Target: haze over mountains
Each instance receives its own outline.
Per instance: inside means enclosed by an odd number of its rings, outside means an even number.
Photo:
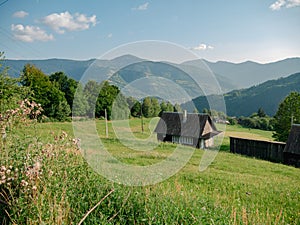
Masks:
[[[214,73],[220,84],[221,88],[224,93],[239,88],[245,88],[262,83],[268,80],[277,79],[281,77],[285,77],[294,73],[300,72],[300,58],[290,58],[280,61],[264,64],[249,61],[241,63],[235,63],[220,61],[215,63],[204,60],[201,62],[197,60],[185,62],[181,64],[177,64],[169,63],[179,68],[185,67],[185,71],[189,70],[193,71],[198,67],[203,68],[203,61],[207,64],[207,65]],[[77,80],[79,80],[87,69],[93,64],[98,73],[107,73],[112,74],[116,72],[116,68],[120,68],[135,63],[144,61],[146,60],[130,55],[124,55],[111,60],[97,60],[93,59],[81,61],[64,59],[27,60],[5,60],[4,65],[10,67],[10,75],[17,77],[19,76],[25,64],[30,63],[35,65],[48,75],[55,72],[62,71],[67,75]]]
[[[295,91],[300,93],[300,73],[296,73],[284,78],[280,78],[275,80],[270,80],[258,85],[253,86],[249,88],[237,90],[232,91],[223,95],[219,95],[201,96],[194,99],[193,100],[194,105],[191,106],[191,103],[187,103],[183,106],[187,108],[191,107],[195,107],[201,112],[205,108],[209,109],[210,107],[207,100],[208,99],[212,102],[221,102],[223,98],[226,105],[227,111],[227,115],[232,116],[250,116],[253,112],[257,112],[261,106],[268,115],[272,116],[276,113],[279,103],[291,92]],[[217,111],[221,109],[216,108]]]
[[[5,60],[3,64],[10,68],[9,73],[11,76],[18,77],[24,66],[28,63],[33,64],[47,74],[51,74],[55,72],[62,71],[67,75],[79,81],[85,73],[90,75],[82,78],[85,83],[90,79],[98,81],[109,78],[112,83],[124,89],[125,94],[137,97],[142,97],[144,92],[145,94],[157,93],[156,96],[163,95],[167,100],[168,96],[178,103],[183,103],[193,100],[199,111],[205,108],[209,108],[206,98],[198,96],[206,95],[215,101],[224,95],[225,101],[227,108],[227,113],[232,116],[238,116],[242,115],[247,116],[256,111],[259,107],[263,107],[267,114],[274,115],[277,109],[279,102],[292,91],[300,91],[300,58],[291,58],[272,63],[262,64],[249,61],[241,63],[233,63],[220,61],[215,63],[204,60],[198,60],[185,62],[181,64],[177,64],[166,62],[155,62],[149,61],[130,55],[124,55],[111,60],[97,60],[93,59],[89,60],[81,61],[62,59],[30,60]],[[138,89],[127,89],[128,85],[133,83],[137,80],[144,81],[137,84]],[[178,89],[177,85],[183,88],[183,93]],[[215,79],[210,72],[209,69],[215,73]],[[183,97],[186,92],[189,98]],[[216,79],[221,86],[216,85]],[[173,84],[167,81],[173,81]]]

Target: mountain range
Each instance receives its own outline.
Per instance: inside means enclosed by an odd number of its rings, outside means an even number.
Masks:
[[[231,91],[223,95],[217,95],[201,96],[193,99],[193,106],[190,102],[183,105],[184,108],[188,108],[192,106],[197,108],[200,113],[204,108],[210,109],[208,101],[215,103],[216,107],[217,106],[222,104],[217,104],[224,100],[226,107],[227,115],[232,116],[250,116],[253,112],[257,112],[260,107],[265,111],[265,113],[271,116],[275,115],[276,112],[281,101],[288,95],[293,91],[300,92],[300,73],[296,73],[284,78],[274,79],[276,80],[270,80],[259,85],[256,85],[249,88]],[[217,110],[222,110],[219,108],[213,108]]]
[[[180,64],[176,64],[167,62],[160,62],[163,63],[167,63],[185,71],[194,71],[201,67],[203,73],[204,65],[205,63],[209,69],[215,74],[216,78],[220,84],[221,90],[223,93],[240,88],[245,88],[262,83],[268,80],[284,77],[294,73],[300,72],[300,58],[289,58],[279,61],[270,63],[262,64],[250,61],[248,61],[241,63],[234,63],[222,61],[215,62],[211,62],[204,60],[198,60],[188,61]],[[122,67],[132,64],[142,62],[146,60],[130,55],[125,55],[109,60],[97,60],[99,59],[81,60],[55,59],[35,60],[10,60],[8,59],[4,60],[4,65],[10,68],[9,74],[14,77],[19,76],[24,66],[28,63],[33,64],[42,70],[45,74],[51,74],[55,72],[61,71],[76,80],[80,80],[86,70],[92,66],[95,71],[95,76],[100,73],[108,74],[112,74]]]
[[[114,84],[123,89],[126,95],[131,95],[135,97],[141,97],[145,94],[153,93],[157,93],[157,97],[162,97],[160,95],[168,95],[161,98],[169,98],[176,99],[172,102],[183,103],[193,100],[193,101],[200,112],[204,108],[208,108],[207,98],[213,101],[219,101],[224,95],[228,115],[234,116],[238,116],[242,115],[247,116],[256,111],[261,106],[267,114],[274,115],[277,109],[279,102],[292,91],[300,91],[300,58],[290,58],[272,63],[262,64],[250,61],[239,63],[234,63],[221,61],[217,62],[211,62],[204,60],[197,60],[189,61],[178,64],[167,62],[157,62],[149,61],[130,55],[125,55],[109,60],[100,60],[96,59],[84,60],[53,59],[37,60],[11,60],[7,59],[2,63],[9,68],[9,74],[14,77],[19,77],[25,64],[33,64],[47,74],[51,74],[60,71],[76,80],[81,80],[86,83],[89,79],[100,81],[104,79],[108,79]],[[185,95],[191,99],[182,97]],[[132,88],[133,83],[136,87]],[[212,71],[215,76],[212,76]]]

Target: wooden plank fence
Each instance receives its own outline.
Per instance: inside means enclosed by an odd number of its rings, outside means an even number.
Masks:
[[[230,152],[253,157],[257,158],[274,162],[283,163],[284,161],[284,151],[286,143],[280,142],[275,142],[258,140],[246,139],[242,138],[230,137]]]

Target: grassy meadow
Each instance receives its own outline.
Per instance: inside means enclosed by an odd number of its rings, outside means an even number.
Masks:
[[[211,165],[203,172],[199,172],[199,163],[204,151],[197,149],[188,163],[176,174],[163,182],[152,185],[138,187],[126,186],[109,181],[92,170],[82,156],[79,149],[74,142],[72,123],[35,123],[15,125],[7,134],[6,140],[1,142],[1,169],[2,177],[0,203],[0,222],[10,220],[11,224],[81,224],[138,224],[300,224],[300,170],[292,167],[232,154],[228,152],[229,146],[229,136],[249,137],[258,139],[271,140],[272,132],[243,128],[239,126],[227,126],[221,150]],[[105,132],[105,121],[97,120],[96,125],[99,136],[112,155],[127,164],[148,165],[161,161],[173,152],[175,144],[160,143],[153,151],[134,151],[123,145],[115,135],[111,122],[109,122],[108,139]],[[148,138],[150,134],[149,124],[155,124],[155,120],[144,119],[145,132],[141,134],[141,121],[137,119],[131,119],[130,126],[132,133],[138,138]],[[4,175],[15,179],[2,179]]]

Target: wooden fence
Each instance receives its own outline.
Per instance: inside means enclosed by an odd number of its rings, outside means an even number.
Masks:
[[[286,143],[280,142],[276,142],[266,141],[247,139],[232,137],[230,137],[230,152],[253,157],[269,161],[283,163],[284,161],[284,150]]]

